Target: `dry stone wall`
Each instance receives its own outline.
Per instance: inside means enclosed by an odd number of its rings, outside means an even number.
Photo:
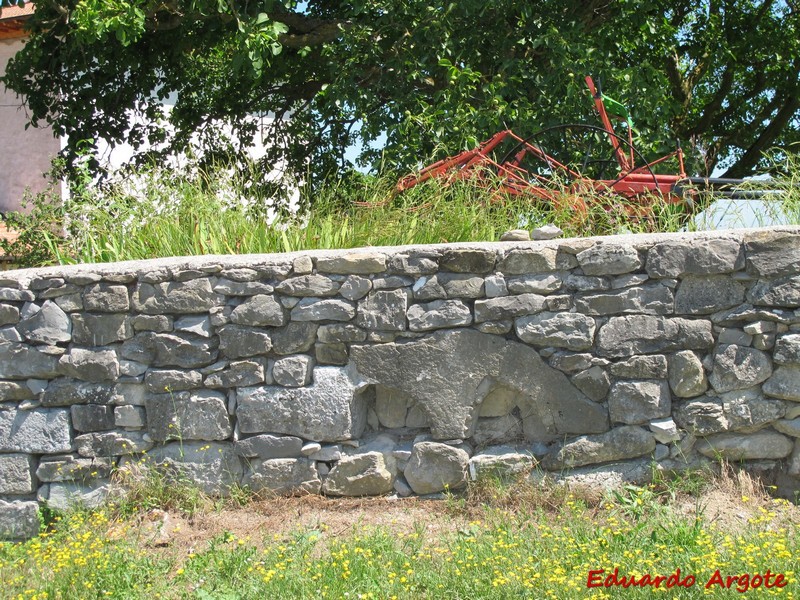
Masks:
[[[683,470],[722,457],[774,475],[786,490],[798,489],[800,456],[800,230],[783,228],[732,232],[387,248],[274,255],[205,257],[14,271],[0,275],[0,535],[16,539],[36,533],[39,501],[60,509],[79,502],[93,506],[117,491],[112,474],[146,459],[171,473],[181,472],[209,493],[225,494],[232,484],[275,494],[315,493],[335,496],[436,494],[489,472],[582,480],[602,485],[646,479],[653,469]]]

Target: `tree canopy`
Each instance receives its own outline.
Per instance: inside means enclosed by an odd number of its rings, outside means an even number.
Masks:
[[[268,161],[282,159],[297,170],[327,173],[343,166],[345,148],[361,144],[364,165],[383,159],[389,166],[407,170],[437,150],[450,153],[467,148],[505,127],[527,135],[545,126],[567,122],[596,122],[582,76],[589,73],[602,81],[604,90],[627,105],[641,135],[639,147],[647,157],[673,149],[678,139],[690,156],[689,169],[699,175],[724,168],[726,176],[745,176],[760,166],[763,150],[800,143],[800,15],[796,0],[538,0],[461,0],[444,4],[419,0],[308,0],[37,0],[28,45],[10,62],[4,83],[27,99],[33,124],[46,121],[69,140],[68,158],[73,159],[95,139],[137,144],[166,140],[158,100],[175,93],[178,101],[170,115],[173,148],[184,149],[195,134],[213,157],[237,152],[212,135],[212,123],[228,123],[246,140],[256,126],[242,116],[259,112],[277,117],[265,135],[272,144]],[[130,131],[130,112],[149,117]],[[385,149],[375,150],[367,144],[386,135]]]

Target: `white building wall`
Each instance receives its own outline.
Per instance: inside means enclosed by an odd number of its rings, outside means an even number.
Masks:
[[[50,170],[52,158],[60,151],[60,143],[50,128],[25,128],[28,118],[21,99],[0,83],[0,212],[7,212],[20,209],[26,188],[35,193],[43,191],[48,187],[48,182],[44,174]],[[0,74],[4,75],[8,61],[24,44],[24,38],[0,39]]]

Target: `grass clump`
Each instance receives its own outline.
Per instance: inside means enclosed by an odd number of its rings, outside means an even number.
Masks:
[[[240,174],[219,167],[187,174],[156,168],[135,173],[120,183],[99,187],[86,176],[73,187],[72,197],[61,204],[45,194],[33,199],[31,215],[9,215],[7,224],[21,235],[17,241],[0,242],[3,251],[23,267],[54,263],[103,262],[183,255],[269,253],[303,250],[474,241],[496,241],[506,230],[556,224],[569,236],[605,235],[626,232],[676,231],[700,227],[714,217],[690,219],[680,206],[644,196],[634,201],[591,190],[580,192],[554,186],[552,203],[524,195],[514,196],[502,192],[499,180],[480,172],[475,180],[458,180],[448,183],[433,179],[399,194],[395,193],[396,175],[389,173],[377,176],[356,174],[332,180],[312,191],[306,186],[289,202],[276,200],[267,185],[254,185],[263,178],[256,168]],[[788,223],[800,223],[799,160],[792,156],[783,159],[782,170],[769,184],[777,190],[767,204],[787,215]]]
[[[299,523],[306,499],[282,500],[271,526],[258,526],[258,518],[274,508],[267,502],[233,510],[223,529],[209,528],[201,510],[189,516],[174,513],[168,541],[155,547],[142,534],[142,515],[106,508],[91,512],[76,512],[56,519],[49,533],[24,543],[0,545],[0,584],[7,598],[233,598],[405,598],[592,598],[633,597],[728,598],[742,580],[731,589],[717,585],[705,587],[719,569],[723,576],[763,573],[782,574],[788,585],[761,591],[787,598],[796,597],[799,547],[797,508],[784,501],[771,499],[748,477],[730,470],[710,481],[709,489],[729,504],[716,506],[732,521],[717,520],[706,491],[703,501],[690,503],[676,484],[628,485],[612,493],[592,494],[563,485],[523,485],[522,480],[486,480],[471,484],[459,502],[360,500],[314,500],[314,521]],[[694,585],[667,590],[650,587],[587,587],[592,571],[623,576],[670,576],[678,571],[695,579]],[[362,510],[354,526],[342,527],[337,518]],[[413,522],[404,517],[417,508]]]

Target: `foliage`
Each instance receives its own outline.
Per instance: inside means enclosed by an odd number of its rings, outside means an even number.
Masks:
[[[194,149],[215,161],[241,155],[252,135],[260,135],[271,144],[265,164],[285,164],[296,172],[310,171],[313,185],[345,165],[344,149],[359,144],[362,163],[408,170],[438,151],[453,154],[508,126],[525,135],[555,123],[595,120],[582,75],[595,74],[607,92],[627,104],[641,133],[639,148],[649,157],[673,148],[677,138],[690,148],[690,173],[706,175],[716,168],[727,168],[727,177],[753,173],[765,148],[799,143],[800,12],[794,2],[693,0],[545,1],[469,0],[436,5],[418,0],[360,0],[353,2],[278,0],[38,0],[29,42],[10,64],[3,82],[28,99],[33,123],[47,121],[69,139],[68,157],[74,162],[81,143],[102,139],[139,146],[147,140],[156,145],[149,158],[171,149]],[[165,116],[157,101],[176,93],[175,108]],[[248,114],[275,116],[270,126],[242,116]],[[239,138],[221,135],[213,123],[226,123]],[[386,135],[385,152],[369,145]],[[144,118],[130,128],[131,113]],[[164,126],[167,120],[175,130],[172,136]]]

